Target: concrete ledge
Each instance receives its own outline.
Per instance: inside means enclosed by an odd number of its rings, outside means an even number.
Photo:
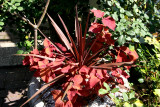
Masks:
[[[18,65],[22,65],[22,59],[23,61],[22,57],[18,56],[14,56],[13,54],[16,54],[19,49],[20,48],[12,46],[15,44],[10,45],[13,47],[0,47],[0,66],[11,66]]]
[[[9,41],[0,41],[0,48],[9,47],[16,47],[16,43]]]

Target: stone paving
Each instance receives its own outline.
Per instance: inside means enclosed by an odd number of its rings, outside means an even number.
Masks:
[[[0,67],[0,107],[18,107],[27,100],[27,89],[29,81],[31,78],[33,74],[33,72],[29,72],[29,71],[27,67],[19,66],[11,66],[7,67]],[[23,107],[29,107],[29,105],[27,104]]]

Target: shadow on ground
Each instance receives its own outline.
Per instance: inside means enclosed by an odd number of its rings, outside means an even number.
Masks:
[[[31,78],[33,74],[33,72],[29,72],[29,71],[28,67],[20,66],[11,66],[7,67],[0,67],[0,107],[18,107],[27,100],[27,89],[29,81]],[[23,107],[29,107],[29,105],[27,104]]]

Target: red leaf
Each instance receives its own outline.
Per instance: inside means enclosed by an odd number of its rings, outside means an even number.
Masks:
[[[127,78],[131,77],[123,70],[119,68],[116,68],[116,72],[117,70],[118,72],[119,73],[126,78]]]
[[[112,76],[119,77],[120,77],[120,75],[116,70],[112,70]]]
[[[70,101],[72,101],[73,104],[76,100],[78,96],[77,95],[77,91],[75,89],[71,88],[69,91],[68,89],[67,96]]]
[[[69,64],[68,66],[62,68],[61,71],[63,73],[68,73],[69,69],[71,68]]]
[[[81,74],[87,75],[89,72],[90,68],[84,65],[84,67],[83,65],[79,71],[80,75]]]
[[[93,47],[91,50],[93,54],[97,52],[99,50],[104,46],[104,44],[100,42],[96,42],[94,45],[94,49]]]
[[[35,50],[31,51],[31,54],[39,54],[39,53],[38,49],[33,49]]]
[[[123,46],[119,48],[123,51],[125,51],[119,53],[119,56],[123,57],[121,56],[125,57],[122,59],[127,59],[127,60],[124,61],[129,61],[127,62],[132,61],[136,61],[136,58],[137,60],[139,56],[138,55],[136,51],[134,51],[136,50],[132,51],[127,47]],[[124,52],[130,57],[128,58],[130,59],[125,58],[127,57],[124,55]],[[118,59],[118,58],[117,57],[117,59]]]
[[[39,69],[38,65],[36,64],[31,66],[30,67],[30,71],[34,71],[36,68],[36,70]]]
[[[55,43],[59,49],[60,48],[63,52],[66,52],[67,50],[63,45],[59,43]],[[56,50],[56,48],[53,49]]]
[[[35,71],[33,76],[36,77],[40,77],[40,72],[39,74],[40,70],[37,70],[36,73]]]
[[[93,12],[95,17],[100,18],[102,18],[104,16],[104,12],[103,12],[100,10],[92,9],[91,12]]]
[[[134,50],[135,51],[131,51],[128,53],[130,60],[131,61],[136,61],[138,58],[139,57],[136,51]]]
[[[89,29],[89,32],[98,33],[100,33],[102,31],[103,27],[103,25],[98,23],[91,23],[91,25]]]
[[[128,60],[128,58],[126,54],[122,51],[119,51],[117,57],[116,62],[126,62],[124,61]]]
[[[104,77],[103,76],[102,69],[97,69],[97,71],[96,75],[99,79],[103,79]]]
[[[127,54],[130,52],[129,48],[125,46],[121,46],[119,49],[123,51]]]
[[[65,57],[58,57],[54,59],[56,60],[55,61],[59,62],[63,62],[65,59]]]
[[[29,56],[29,58],[30,66],[34,64],[34,62],[33,57]]]
[[[30,63],[29,59],[31,58],[28,56],[26,56],[23,61],[23,65],[29,65]]]
[[[47,38],[45,38],[43,44],[45,48],[50,46],[51,44]]]
[[[40,69],[41,69],[46,67],[46,63],[45,65],[43,61],[38,61],[38,65]]]
[[[107,43],[109,45],[114,45],[115,42],[116,41],[111,38],[112,34],[111,33],[107,33],[106,35],[105,33],[105,43]]]
[[[123,85],[124,85],[124,82],[122,78],[118,77],[116,80],[117,82]]]
[[[103,25],[108,27],[113,30],[115,30],[116,25],[115,21],[112,17],[108,16],[108,17],[102,19],[102,21]]]
[[[91,73],[89,83],[89,87],[92,88],[100,81],[97,77],[92,74]]]
[[[86,97],[90,95],[91,94],[91,90],[86,90],[82,89],[84,90],[78,90],[77,93],[79,96],[83,96]],[[78,101],[77,100],[77,102],[78,102]]]
[[[54,67],[58,66],[63,65],[62,62],[63,61],[55,61],[50,63],[46,66]]]
[[[33,58],[34,62],[38,62],[40,59],[41,58]]]
[[[53,98],[55,102],[55,107],[64,107],[64,103],[61,99],[63,95],[63,92],[60,90],[53,90],[52,92]]]
[[[46,48],[45,49],[45,53],[50,56],[52,56],[52,53],[50,48],[48,47]]]
[[[44,59],[43,62],[46,66],[49,62],[47,59]]]
[[[83,82],[83,79],[81,75],[75,75],[72,80],[73,80],[74,83],[73,88],[76,89],[80,90],[82,88],[80,84]]]
[[[65,106],[63,107],[73,107],[73,105],[71,101],[67,101],[66,103],[65,101]]]

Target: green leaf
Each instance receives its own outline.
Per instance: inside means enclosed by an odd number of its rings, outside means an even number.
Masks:
[[[141,72],[146,74],[146,73],[145,69],[140,69]],[[138,49],[137,48],[137,50],[138,50]],[[141,51],[140,50],[140,52],[141,52]]]
[[[124,105],[124,107],[132,107],[130,106],[132,105],[127,102],[125,102]]]
[[[130,0],[131,3],[135,2],[133,1],[135,0]]]
[[[15,0],[15,2],[21,2],[23,0]]]
[[[15,6],[20,6],[20,3],[15,3]]]
[[[14,11],[17,7],[13,5],[12,4],[12,8]]]
[[[139,10],[136,4],[134,4],[133,9],[133,10],[137,15],[139,11]]]
[[[118,39],[117,41],[119,45],[123,45],[124,44],[126,40],[124,35],[121,35]]]
[[[129,96],[130,99],[135,98],[135,91],[134,91],[130,93]]]
[[[140,34],[143,38],[146,34],[146,31],[142,30],[141,29]]]
[[[125,17],[124,19],[121,19],[120,22],[125,23],[126,21]]]
[[[17,54],[23,54],[24,51],[23,50],[19,50],[18,49]]]
[[[138,40],[136,37],[132,39],[134,40],[132,41],[139,43],[139,38]]]
[[[135,33],[139,34],[140,33],[140,29],[138,28],[136,28],[134,29]]]
[[[110,93],[109,95],[113,100],[115,97],[113,93]]]
[[[124,14],[120,14],[120,18],[124,18]]]
[[[121,7],[119,2],[115,1],[115,5],[119,8]]]
[[[136,50],[135,49],[134,45],[130,44],[129,45],[129,49],[132,51]]]
[[[27,40],[26,42],[25,40],[25,42],[28,47],[31,47],[32,46],[31,42]]]
[[[112,6],[112,2],[111,1],[107,1],[108,5],[111,6]]]
[[[159,97],[160,97],[160,89],[154,89],[154,92],[153,93]]]
[[[133,16],[133,14],[129,11],[127,11],[125,12],[127,16]]]
[[[137,106],[135,107],[143,107],[144,106],[143,102],[138,99],[137,101],[136,99],[136,102],[133,103]]]
[[[2,30],[2,27],[0,27],[0,30]]]
[[[144,81],[144,79],[142,78],[140,78],[138,79],[139,83],[143,83]]]
[[[4,24],[4,22],[0,22],[0,26],[3,26]]]
[[[107,93],[108,93],[108,91],[104,89],[101,88],[99,91],[99,94],[103,95]]]
[[[128,96],[124,91],[122,94],[124,101],[128,101]]]
[[[118,98],[114,98],[114,101],[116,105],[119,105],[120,104],[120,100]]]
[[[135,35],[135,32],[132,30],[130,30],[126,32],[128,35]]]
[[[19,11],[23,11],[23,7],[19,7],[17,8]]]
[[[126,11],[122,8],[120,8],[120,12],[123,13]]]
[[[15,2],[15,0],[11,0],[11,3],[14,4]]]
[[[149,16],[146,14],[144,14],[145,19],[149,19]]]
[[[118,17],[117,12],[114,12],[114,14],[112,14],[113,20],[114,18],[117,22],[118,21]]]
[[[104,86],[107,90],[108,91],[110,91],[110,88],[108,84],[104,82],[103,84]]]
[[[129,36],[127,37],[126,38],[127,41],[131,41],[131,37]]]
[[[110,92],[113,93],[120,91],[119,90],[119,88],[115,88]]]

